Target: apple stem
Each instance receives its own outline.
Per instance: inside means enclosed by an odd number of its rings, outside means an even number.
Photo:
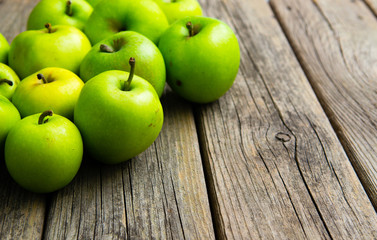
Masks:
[[[45,78],[43,74],[39,73],[38,75],[37,73],[37,78],[40,80],[42,80],[44,84],[47,84],[48,82]]]
[[[42,112],[39,118],[38,123],[40,125],[44,123],[48,122],[48,119],[44,119],[48,116],[52,116],[53,115],[53,111],[51,110],[46,110],[48,111],[44,111],[43,114]]]
[[[10,86],[13,86],[13,82],[11,80],[5,79],[0,79],[0,84],[5,83],[6,83]]]
[[[105,44],[101,44],[100,47],[100,51],[102,52],[113,53],[114,51],[114,49],[113,49],[109,46]]]
[[[135,67],[135,58],[131,57],[129,60],[130,67],[131,67],[128,79],[125,83],[123,89],[123,91],[128,91],[130,88],[131,83],[134,75]]]
[[[51,24],[50,23],[46,23],[45,25],[45,29],[46,27],[48,29],[48,33],[51,33],[52,31]]]
[[[66,4],[66,9],[65,13],[69,16],[72,16],[73,14],[72,7],[71,6],[72,2],[69,0],[68,0]]]
[[[189,31],[189,36],[191,37],[195,35],[194,32],[194,28],[191,21],[190,21],[186,23],[186,26]]]

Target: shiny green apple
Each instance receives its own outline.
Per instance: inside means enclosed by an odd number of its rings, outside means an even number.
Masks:
[[[216,19],[205,17],[187,17],[173,23],[170,27],[161,37],[159,44],[159,48],[164,57],[167,70],[167,81],[170,87],[177,93],[184,98],[190,101],[200,103],[206,103],[214,101],[221,97],[232,85],[238,72],[240,61],[240,51],[238,41],[233,31],[228,25],[221,21]]]
[[[175,21],[188,16],[202,16],[202,10],[200,5],[198,1],[196,0],[154,0],[160,7],[162,9],[166,16],[168,20],[169,24],[171,24],[175,22]]]
[[[86,151],[94,158],[101,162],[111,164],[116,164],[127,160],[139,154],[148,148],[158,136],[163,124],[163,110],[159,98],[151,84],[145,80],[133,74],[133,66],[130,73],[122,71],[114,70],[101,73],[87,82],[83,88],[74,111],[74,122],[82,134]]]
[[[130,31],[125,31],[116,34],[96,44],[86,56],[82,62],[80,69],[80,75],[83,81],[87,81],[102,72],[110,70],[119,70],[130,71],[130,67],[128,61],[130,57],[134,57],[139,61],[135,70],[135,74],[143,78],[152,84],[159,96],[161,96],[164,89],[166,78],[166,73],[164,60],[159,50],[154,43],[144,36],[138,33]]]
[[[15,106],[5,97],[1,95],[0,96],[0,160],[4,160],[4,147],[6,138],[10,130],[21,118],[19,113]]]
[[[22,79],[46,67],[59,67],[67,69],[77,74],[82,60],[91,48],[91,45],[87,37],[78,29],[74,27],[62,25],[52,26],[50,24],[46,24],[46,28],[39,30],[31,30],[20,33],[11,43],[9,54],[9,65],[18,75]]]
[[[11,100],[15,90],[17,87],[20,81],[16,73],[8,66],[2,63],[0,63],[0,95],[2,95],[6,97]]]
[[[46,23],[49,23],[53,25],[68,25],[73,26],[81,30],[83,29],[87,20],[91,14],[93,10],[92,6],[84,0],[41,0],[34,8],[30,14],[28,19],[27,26],[27,30],[38,30],[43,28]]]
[[[82,161],[83,151],[83,145],[80,133],[76,126],[69,120],[56,114],[52,114],[52,111],[46,111],[41,114],[37,114],[29,116],[16,123],[10,131],[7,137],[5,145],[5,161],[8,171],[13,179],[20,185],[26,189],[34,192],[43,193],[52,192],[62,188],[71,182],[79,170]]]
[[[22,80],[16,90],[13,96],[12,101],[19,111],[22,117],[23,117],[42,112],[46,109],[51,109],[56,113],[72,120],[74,108],[84,83],[77,75],[70,71],[62,68],[54,68],[52,67],[43,69]]]
[[[168,28],[168,22],[164,13],[153,0],[112,0],[110,1],[102,1],[96,5],[91,16],[88,20],[84,30],[93,45],[106,38],[120,31],[134,31],[142,34],[148,38],[156,44],[157,44],[161,34]]]
[[[8,55],[9,49],[10,47],[8,42],[4,36],[0,33],[0,63],[5,63],[5,65],[8,61]]]

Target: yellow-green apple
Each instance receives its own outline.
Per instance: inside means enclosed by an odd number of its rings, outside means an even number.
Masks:
[[[118,32],[127,30],[141,33],[151,40],[156,44],[157,44],[161,34],[168,28],[168,22],[164,13],[153,0],[113,0],[111,1],[102,1],[95,6],[92,14],[89,18],[85,27],[84,30],[93,45],[102,40]]]
[[[100,2],[103,0],[86,0],[88,3],[94,7],[95,6]]]
[[[10,47],[8,42],[4,36],[0,33],[0,63],[4,63],[7,64],[8,60],[8,55],[9,49]]]
[[[72,120],[74,108],[84,83],[77,75],[70,71],[62,68],[56,68],[52,67],[43,69],[22,80],[18,86],[13,96],[12,101],[20,112],[22,117],[23,117],[42,112],[46,109],[52,109],[56,114],[61,115]]]
[[[80,133],[76,126],[69,120],[50,111],[46,111],[41,114],[37,114],[29,116],[16,123],[10,131],[7,137],[5,145],[5,160],[6,166],[12,178],[20,185],[24,188],[33,192],[44,193],[52,192],[62,188],[70,183],[79,170],[82,161],[83,151],[83,145]]]
[[[83,88],[74,111],[74,122],[82,134],[86,151],[94,158],[101,162],[111,164],[116,164],[127,160],[137,155],[145,150],[152,144],[159,134],[163,124],[163,110],[158,96],[150,83],[134,74],[134,68],[132,65],[130,73],[122,71],[116,70],[107,71],[100,74],[88,81]],[[132,57],[129,64],[134,65]]]
[[[196,0],[154,0],[160,7],[162,9],[166,16],[168,20],[169,24],[171,24],[177,20],[189,16],[202,16],[202,10],[200,5],[198,1]]]
[[[164,58],[167,71],[167,82],[175,92],[184,98],[190,101],[200,103],[206,103],[214,101],[221,97],[232,85],[237,74],[240,62],[240,51],[238,41],[233,31],[228,25],[221,21],[216,19],[205,17],[187,17],[173,23],[170,27],[161,37],[159,44],[159,48]]]
[[[6,97],[11,100],[15,90],[17,87],[20,81],[16,73],[8,66],[2,63],[0,63],[0,95],[2,95]]]
[[[91,14],[93,10],[92,6],[84,0],[41,0],[34,8],[30,14],[28,19],[27,26],[27,30],[37,30],[43,28],[46,23],[50,23],[53,25],[68,25],[73,26],[81,30],[83,29],[87,20]]]
[[[18,75],[22,79],[46,67],[59,67],[67,69],[77,74],[82,60],[91,48],[91,44],[85,34],[75,27],[63,25],[51,26],[50,24],[46,24],[46,28],[39,30],[30,30],[20,33],[11,43],[9,54],[9,65]]]
[[[129,58],[133,57],[138,60],[138,64],[135,70],[135,74],[150,82],[155,89],[158,95],[161,96],[164,89],[166,78],[166,73],[164,60],[159,50],[152,41],[140,34],[132,31],[125,31],[116,34],[105,39],[96,44],[86,56],[82,62],[80,69],[80,76],[84,82],[85,82],[102,72],[110,70],[119,70],[130,71],[130,66],[128,63]]]
[[[21,118],[19,113],[15,106],[5,97],[1,95],[0,96],[0,160],[4,160],[4,147],[6,138],[10,130]]]

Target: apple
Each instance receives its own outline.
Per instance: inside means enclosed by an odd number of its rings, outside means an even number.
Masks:
[[[94,7],[95,6],[100,2],[103,0],[86,0],[90,5]]]
[[[187,17],[177,21],[162,35],[159,44],[159,48],[165,60],[165,64],[167,69],[167,82],[172,89],[182,97],[190,101],[198,103],[206,103],[214,101],[221,97],[232,85],[237,74],[240,62],[240,51],[238,41],[233,31],[223,22],[219,20],[211,18],[194,16],[195,17]]]
[[[56,113],[72,120],[74,108],[84,84],[82,80],[77,75],[70,71],[62,68],[56,68],[52,67],[43,69],[22,80],[14,93],[12,101],[19,111],[22,117],[24,117],[44,111],[46,109],[51,109]]]
[[[80,75],[83,81],[85,82],[102,72],[109,70],[119,70],[130,71],[130,67],[128,63],[129,58],[132,56],[138,59],[138,65],[135,70],[135,74],[150,82],[155,89],[158,95],[161,96],[164,89],[166,78],[165,62],[159,50],[152,41],[140,34],[132,31],[125,31],[116,34],[105,39],[96,44],[86,56],[82,62],[80,69]]]
[[[95,6],[92,14],[88,20],[84,30],[93,45],[106,38],[118,32],[128,30],[137,32],[142,34],[148,38],[156,44],[157,44],[161,34],[168,28],[168,22],[164,13],[153,0],[114,0],[110,1],[102,1]]]
[[[45,193],[52,192],[62,188],[72,181],[79,169],[82,161],[83,151],[83,145],[80,133],[76,126],[69,120],[50,111],[46,111],[41,114],[37,114],[29,116],[17,122],[10,131],[7,137],[5,145],[5,160],[6,166],[12,178],[20,185],[24,188],[32,192]]]
[[[10,47],[8,42],[4,36],[0,33],[0,63],[5,63],[5,65],[8,61],[8,55],[9,49]]]
[[[175,22],[175,21],[188,16],[202,16],[202,10],[200,5],[198,1],[196,0],[154,0],[164,12],[168,20],[169,24],[171,24]]]
[[[4,156],[4,147],[6,138],[10,130],[21,118],[19,113],[15,106],[5,97],[1,95],[0,96],[0,160],[3,160]]]
[[[17,87],[20,81],[16,73],[8,66],[2,63],[0,63],[0,95],[2,95],[11,100],[15,90]]]
[[[163,110],[158,96],[153,87],[150,83],[134,74],[134,59],[130,58],[131,69],[130,73],[117,70],[107,71],[100,74],[88,81],[83,88],[74,111],[74,122],[82,134],[85,146],[85,150],[94,158],[101,162],[109,164],[115,164],[123,162],[137,155],[145,150],[152,144],[159,134],[161,130],[163,122]]]
[[[68,25],[73,26],[81,30],[83,29],[86,22],[93,10],[92,6],[84,0],[41,0],[34,8],[30,14],[27,23],[27,30],[38,30],[44,27],[45,23],[50,23],[53,25]]]
[[[74,27],[62,25],[52,26],[50,24],[46,24],[45,29],[39,30],[30,30],[20,33],[11,43],[9,54],[9,65],[18,75],[22,79],[46,67],[59,67],[67,69],[77,74],[82,60],[91,48],[91,45],[87,37],[78,29]]]

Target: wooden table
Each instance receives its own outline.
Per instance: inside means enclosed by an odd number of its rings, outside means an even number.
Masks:
[[[164,127],[158,139],[147,151],[126,163],[115,166],[105,166],[86,158],[79,173],[72,183],[60,191],[48,195],[33,194],[18,187],[11,179],[2,165],[0,180],[0,239],[225,239],[377,239],[377,229],[377,161],[377,0],[274,0],[270,2],[263,0],[201,0],[205,15],[222,19],[233,28],[239,39],[241,51],[241,66],[234,85],[228,93],[215,103],[203,105],[189,104],[167,89],[162,99],[165,115]],[[38,0],[0,0],[0,30],[10,41],[25,28],[27,16]]]

